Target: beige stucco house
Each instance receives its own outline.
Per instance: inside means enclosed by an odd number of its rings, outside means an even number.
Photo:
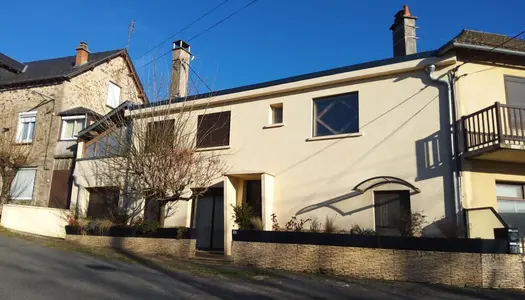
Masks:
[[[22,63],[17,62],[2,54],[0,58],[0,118],[0,134],[12,133],[14,144],[30,144],[33,151],[38,152],[38,158],[19,170],[11,187],[11,191],[14,203],[63,208],[69,208],[70,193],[73,182],[71,175],[74,167],[78,132],[98,118],[106,114],[126,100],[131,99],[139,103],[146,101],[142,87],[126,50],[124,49],[90,53],[87,43],[81,42],[76,49],[77,55]]]
[[[494,34],[466,30],[436,51],[416,52],[415,19],[406,9],[396,14],[393,26],[394,57],[232,89],[191,96],[185,94],[189,68],[174,67],[174,77],[179,97],[159,103],[124,108],[123,113],[135,122],[154,121],[151,112],[164,109],[174,111],[190,102],[195,125],[200,116],[213,116],[226,122],[228,130],[220,130],[210,143],[203,144],[196,150],[225,154],[227,170],[202,198],[177,202],[176,214],[166,220],[165,226],[191,226],[198,230],[197,247],[203,249],[220,249],[229,255],[234,225],[232,219],[233,205],[247,203],[261,216],[265,229],[271,230],[273,213],[282,227],[292,217],[324,221],[326,217],[333,218],[340,229],[347,230],[354,224],[373,229],[380,234],[396,234],[396,225],[404,212],[421,212],[427,216],[423,235],[467,235],[471,237],[493,238],[493,228],[505,226],[501,216],[512,226],[521,226],[513,221],[524,210],[525,159],[522,105],[525,111],[525,41]],[[93,138],[81,135],[75,172],[79,187],[71,201],[85,212],[91,203],[89,189],[101,184],[90,180],[93,157],[88,159],[83,157]],[[184,62],[189,66],[189,45],[178,42],[173,49],[174,63]]]

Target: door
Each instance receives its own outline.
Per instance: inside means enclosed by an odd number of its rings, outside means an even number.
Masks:
[[[247,180],[245,185],[246,187],[246,202],[252,210],[252,215],[255,217],[262,218],[262,199],[261,180]]]
[[[200,250],[221,250],[224,246],[224,212],[223,189],[215,189],[210,191],[198,199],[196,200],[195,209],[195,222],[193,227],[196,229],[197,235],[197,242],[196,247]]]
[[[52,208],[67,209],[69,208],[70,190],[70,186],[69,182],[70,176],[70,170],[54,170],[53,173],[50,192],[50,196],[48,206]]]
[[[374,191],[374,203],[375,221],[376,233],[380,235],[393,235],[398,236],[402,234],[402,231],[405,231],[410,221],[410,195],[409,191]]]

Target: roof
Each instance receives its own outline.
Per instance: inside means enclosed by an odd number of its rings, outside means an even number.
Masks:
[[[0,67],[6,69],[11,72],[15,73],[19,73],[24,72],[27,66],[0,52]]]
[[[130,101],[125,101],[98,120],[78,133],[78,138],[86,137],[90,136],[90,132],[95,131],[102,131],[107,127],[100,126],[106,122],[114,122],[120,120],[124,117],[124,113],[125,109],[129,108],[130,104]]]
[[[34,61],[25,63],[27,66],[26,72],[15,74],[3,69],[0,69],[0,87],[16,85],[22,85],[45,81],[60,81],[65,80],[80,74],[95,67],[108,60],[123,54],[126,50],[122,49],[109,51],[90,53],[88,58],[88,62],[75,68],[75,62],[76,56],[70,56],[52,59]]]
[[[427,51],[404,56],[402,56],[356,64],[332,69],[309,73],[265,82],[227,89],[206,93],[205,93],[172,99],[171,103],[179,102],[190,99],[193,100],[247,91],[252,90],[289,83],[321,77],[365,69],[403,62],[431,57],[436,55],[436,51]],[[147,107],[160,105],[169,103],[168,99],[157,102],[130,106],[129,110],[133,110]]]
[[[66,116],[81,115],[88,114],[99,117],[101,117],[103,116],[99,114],[90,109],[84,107],[78,106],[80,107],[75,107],[68,110],[63,111],[58,113],[58,116]]]
[[[485,47],[502,49],[521,52],[525,52],[525,40],[520,38],[513,38],[506,35],[490,33],[473,30],[464,29],[454,38],[439,49],[440,54],[449,50],[452,48],[457,47],[461,48],[461,45],[465,45],[480,46]]]

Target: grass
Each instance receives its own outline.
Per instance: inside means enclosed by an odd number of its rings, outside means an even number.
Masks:
[[[11,231],[0,226],[0,236],[8,237],[22,240],[50,248],[57,249],[62,251],[79,253],[96,257],[100,259],[109,261],[114,260],[127,263],[139,263],[150,267],[159,268],[171,272],[182,274],[197,276],[206,276],[224,279],[242,278],[249,279],[255,279],[266,278],[272,276],[272,272],[268,270],[245,267],[241,267],[230,265],[220,265],[195,261],[186,259],[178,259],[169,257],[157,256],[153,257],[149,256],[138,256],[125,253],[116,249],[83,246],[66,240],[30,235]]]

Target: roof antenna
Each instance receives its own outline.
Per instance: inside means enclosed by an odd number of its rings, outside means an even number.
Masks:
[[[135,28],[135,24],[134,20],[131,20],[130,25],[128,27],[128,37],[127,41],[126,50],[129,52],[130,41],[132,32],[134,32]]]

